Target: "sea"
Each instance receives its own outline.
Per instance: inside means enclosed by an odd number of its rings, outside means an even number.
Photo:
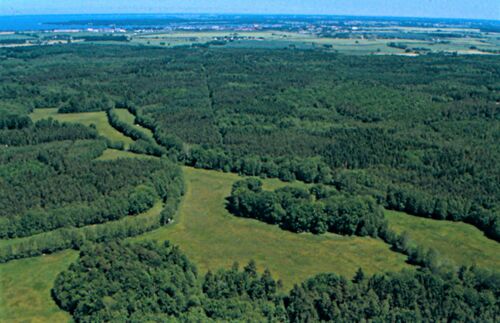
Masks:
[[[135,28],[147,27],[151,27],[151,21],[155,21],[164,26],[186,18],[186,16],[181,17],[174,15],[150,14],[71,14],[69,15],[24,15],[4,16],[0,15],[0,32],[17,31],[37,31],[67,29],[105,28],[110,27],[112,21],[117,21],[117,24],[112,24],[112,27],[121,28],[126,28],[132,26]],[[132,20],[134,25],[129,25]]]
[[[42,31],[80,29],[92,28],[97,29],[116,28],[131,29],[177,27],[179,26],[188,27],[217,25],[215,26],[247,25],[251,26],[256,23],[260,25],[272,25],[278,21],[297,22],[316,22],[320,20],[327,21],[331,20],[335,22],[352,20],[359,21],[381,21],[395,25],[408,26],[427,26],[431,24],[458,25],[479,28],[486,28],[490,31],[500,32],[500,20],[467,20],[461,19],[427,18],[381,17],[330,16],[288,15],[215,14],[90,14],[29,15],[21,15],[5,16],[0,14],[0,32]]]

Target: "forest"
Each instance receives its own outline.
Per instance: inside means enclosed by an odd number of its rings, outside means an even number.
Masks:
[[[0,131],[1,152],[0,157],[0,229],[0,239],[14,239],[17,243],[0,246],[0,262],[42,254],[69,248],[77,249],[86,241],[102,241],[136,235],[152,229],[169,221],[184,190],[184,183],[180,168],[167,159],[152,159],[148,160],[124,159],[109,161],[96,160],[108,146],[109,141],[99,135],[95,129],[74,123],[63,123],[50,119],[35,122],[9,122],[17,126],[6,127]],[[157,219],[133,219],[138,215],[151,209],[157,202],[165,203],[165,210]],[[9,115],[8,120],[15,120]]]
[[[311,232],[317,234],[321,234],[327,231],[345,235],[374,236],[386,236],[387,224],[381,209],[372,198],[368,197],[341,195],[334,189],[329,189],[325,186],[312,186],[309,191],[299,188],[285,187],[272,192],[262,190],[262,182],[257,179],[249,179],[236,182],[233,186],[231,195],[228,199],[228,207],[231,212],[238,216],[253,218],[272,224],[278,224],[281,228],[294,232]]]
[[[248,179],[235,182],[232,187],[231,194],[227,199],[227,207],[230,212],[237,216],[256,219],[270,224],[277,225],[282,229],[297,233],[310,232],[316,235],[328,232],[349,236],[368,236],[381,239],[390,245],[393,251],[399,252],[407,256],[408,263],[434,270],[445,267],[435,249],[412,245],[405,234],[399,234],[389,229],[388,222],[384,215],[382,207],[369,195],[356,195],[342,193],[336,189],[322,184],[311,186],[308,190],[289,186],[284,187],[271,192],[263,190],[262,183],[259,179]]]
[[[0,111],[2,128],[14,128],[28,121],[22,118],[31,108],[56,107],[62,112],[108,111],[114,107],[127,108],[135,114],[138,123],[154,131],[156,142],[164,148],[142,140],[135,145],[134,151],[157,155],[166,154],[188,165],[252,175],[330,184],[361,192],[369,192],[384,207],[408,212],[412,215],[472,223],[494,239],[499,240],[499,150],[499,64],[496,57],[429,55],[414,58],[386,56],[349,56],[314,50],[290,50],[187,48],[164,49],[121,46],[81,45],[26,49],[2,49],[0,55],[5,58],[0,97]],[[52,71],[49,77],[42,71],[48,68]]]
[[[0,263],[57,252],[66,249],[79,250],[80,258],[56,278],[51,297],[78,322],[113,321],[240,321],[301,322],[324,321],[435,321],[496,322],[500,316],[498,271],[444,264],[433,248],[424,248],[390,229],[383,209],[402,211],[414,217],[470,223],[495,242],[500,242],[500,64],[496,56],[428,54],[417,57],[385,56],[349,56],[322,50],[189,47],[163,48],[86,43],[27,48],[0,48]],[[318,274],[286,291],[269,270],[258,270],[254,261],[240,269],[237,263],[230,269],[217,268],[201,274],[177,246],[167,243],[122,241],[171,224],[186,189],[181,165],[249,176],[229,187],[225,208],[239,218],[252,218],[293,234],[354,236],[386,242],[391,250],[405,255],[411,270],[365,275],[361,268],[353,279],[332,273]],[[29,114],[47,107],[65,115],[100,111],[111,127],[132,140],[130,146],[105,138],[95,125],[61,122],[53,119],[31,120]],[[98,159],[109,150],[155,156],[147,159],[130,158]],[[265,189],[261,179],[276,178],[288,184],[271,190]],[[117,109],[127,109],[135,118],[133,125],[119,118]]]
[[[216,272],[209,272],[200,278],[196,268],[178,248],[166,242],[162,245],[150,241],[137,244],[118,242],[96,245],[87,245],[81,250],[79,259],[57,277],[52,293],[57,303],[72,315],[76,322],[96,322],[101,321],[124,322],[149,321],[196,322],[238,321],[265,322],[345,322],[374,321],[397,322],[446,321],[475,322],[495,322],[499,314],[498,274],[462,266],[457,272],[433,273],[428,270],[405,271],[368,277],[360,269],[352,280],[333,274],[320,274],[294,287],[289,293],[282,290],[280,281],[274,278],[267,269],[260,275],[253,260],[241,270],[236,262],[231,269],[221,269]]]

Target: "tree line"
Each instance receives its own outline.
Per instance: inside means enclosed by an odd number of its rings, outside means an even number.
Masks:
[[[20,129],[6,129],[0,130],[0,144],[10,146],[34,145],[54,141],[71,140],[86,139],[98,139],[98,132],[94,129],[80,124],[68,123],[61,123],[56,120],[51,119],[39,120],[31,126],[23,127]]]
[[[74,203],[57,208],[51,209],[35,209],[16,216],[0,217],[0,239],[24,237],[65,227],[80,227],[88,225],[97,224],[118,220],[124,217],[136,215],[149,210],[159,198],[157,192],[149,186],[141,185],[127,192],[127,190],[114,192],[112,195],[103,197],[93,201],[89,204],[85,203]]]
[[[283,179],[299,178],[294,166],[286,166],[287,160],[317,158],[331,170],[332,185],[356,190],[356,194],[371,195],[383,205],[419,215],[472,223],[493,238],[498,237],[499,173],[498,119],[500,110],[497,104],[498,62],[494,57],[428,55],[416,58],[381,56],[358,57],[317,51],[248,49],[185,48],[165,49],[81,44],[76,46],[1,49],[3,73],[0,77],[0,106],[9,108],[9,112],[24,114],[36,107],[57,107],[74,106],[73,111],[108,110],[121,102],[136,115],[137,122],[153,131],[156,142],[165,147],[168,156],[197,167],[219,169],[261,176],[278,176]],[[133,148],[142,153],[151,148],[139,140]],[[404,191],[405,198],[392,199],[393,191]],[[322,181],[319,171],[307,181]],[[18,133],[17,141],[26,142],[24,133]],[[51,75],[44,72],[48,67]]]
[[[92,160],[101,154],[107,146],[101,140],[84,146],[78,144],[58,145],[51,145],[40,149],[26,150],[24,157],[19,150],[13,149],[14,160],[3,163],[1,177],[4,181],[0,194],[0,200],[3,206],[0,212],[0,216],[14,216],[35,208],[50,209],[62,207],[74,203],[90,203],[103,197],[112,195],[116,196],[117,192],[131,198],[133,189],[140,185],[146,185],[155,189],[160,197],[164,197],[166,193],[161,185],[168,187],[171,183],[175,183],[174,187],[181,185],[174,181],[181,178],[180,169],[166,160],[152,160],[121,159],[109,161]]]
[[[323,186],[314,186],[307,190],[299,188],[287,187],[281,188],[274,191],[263,191],[261,181],[257,179],[248,179],[234,183],[228,202],[228,210],[238,216],[253,218],[272,224],[278,224],[280,228],[294,232],[311,232],[317,234],[321,234],[327,231],[344,235],[353,235],[377,237],[384,234],[387,229],[387,222],[381,209],[373,199],[366,197],[344,195],[333,189]]]
[[[218,321],[301,322],[378,321],[401,321],[408,322],[431,321],[494,322],[500,316],[498,274],[475,268],[462,267],[457,271],[404,270],[400,272],[378,274],[367,277],[360,268],[352,279],[328,273],[320,274],[294,286],[290,292],[283,291],[281,282],[276,280],[267,269],[261,275],[257,270],[255,262],[251,261],[241,269],[236,262],[230,269],[222,269],[200,276],[196,268],[180,250],[167,241],[160,245],[150,241],[132,244],[120,241],[102,244],[85,245],[80,252],[80,258],[57,277],[52,293],[57,304],[64,310],[70,313],[76,322],[101,321],[165,321],[180,322],[193,321],[214,322]]]
[[[157,144],[154,140],[149,137],[142,131],[137,129],[125,122],[119,119],[119,117],[113,109],[106,110],[108,121],[111,126],[134,140],[134,142],[130,145],[129,150],[135,153],[152,155],[159,157],[167,153],[165,149],[161,146]],[[117,107],[122,108],[126,108],[126,104],[120,103],[116,103]]]
[[[26,115],[12,114],[0,114],[0,129],[20,129],[25,128],[31,125],[32,123],[31,119]]]
[[[388,228],[388,224],[381,207],[373,197],[366,195],[354,194],[339,190],[327,185],[314,185],[306,189],[288,186],[271,191],[262,190],[262,182],[258,179],[253,178],[235,182],[228,198],[227,209],[233,214],[237,216],[256,219],[270,224],[277,225],[282,229],[298,233],[303,232],[310,232],[314,234],[321,234],[328,232],[344,235],[368,236],[381,239],[390,245],[393,251],[399,252],[407,256],[408,263],[434,270],[441,267],[449,265],[435,249],[422,247],[413,243],[406,233],[398,234]]]
[[[166,160],[157,161],[163,166],[158,170],[151,173],[151,179],[148,186],[142,184],[134,188],[128,196],[115,199],[113,195],[108,199],[97,200],[95,204],[87,206],[78,206],[71,204],[61,209],[31,212],[19,218],[0,218],[6,228],[2,228],[2,233],[20,237],[26,236],[0,248],[0,263],[15,259],[37,256],[70,248],[78,249],[87,242],[100,242],[135,236],[152,230],[168,223],[172,220],[184,191],[184,182],[180,168]],[[138,214],[151,208],[154,203],[163,203],[163,210],[158,214]],[[48,231],[38,234],[34,234],[42,231]]]

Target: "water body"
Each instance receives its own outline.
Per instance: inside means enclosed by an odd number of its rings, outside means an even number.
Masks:
[[[236,26],[252,26],[256,24],[269,28],[282,26],[295,27],[306,25],[312,23],[321,23],[342,25],[349,22],[370,22],[370,25],[391,26],[413,26],[428,27],[435,24],[481,28],[487,28],[491,31],[500,31],[500,21],[453,19],[381,17],[331,16],[309,15],[277,15],[195,14],[72,14],[70,15],[28,15],[0,16],[0,31],[36,31],[64,29],[108,28],[112,27],[128,29],[158,29],[182,27],[188,27],[199,28],[215,26],[231,27]]]
[[[113,15],[111,14],[105,14],[99,15],[93,14],[91,15],[27,15],[5,16],[0,16],[0,31],[38,31],[62,29],[109,28],[107,27],[127,28],[165,27],[170,24],[187,20],[188,16],[183,17],[168,15],[120,14]]]

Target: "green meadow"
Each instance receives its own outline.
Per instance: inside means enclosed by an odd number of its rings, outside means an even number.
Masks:
[[[148,135],[148,137],[153,138],[153,133],[151,130],[141,126],[142,125],[135,124],[135,116],[127,110],[125,109],[114,109],[115,112],[120,120],[129,124]]]
[[[389,246],[379,239],[331,234],[315,235],[307,233],[297,234],[254,220],[235,217],[226,210],[225,205],[233,183],[242,178],[236,174],[183,167],[187,190],[173,223],[129,240],[134,241],[150,239],[161,241],[169,240],[180,247],[185,254],[195,263],[200,273],[224,267],[228,269],[235,260],[243,265],[253,258],[260,269],[269,268],[274,276],[282,280],[286,289],[320,272],[334,272],[351,278],[360,266],[368,274],[386,271],[395,271],[412,267],[405,262],[407,256],[391,251]],[[58,273],[68,267],[77,257],[77,252],[69,250],[53,254],[13,261],[0,265],[0,322],[64,322],[70,319],[66,313],[59,310],[50,295],[51,286]],[[495,241],[487,239],[478,229],[466,224],[420,218],[398,212],[386,211],[386,216],[392,229],[400,233],[406,231],[413,242],[426,247],[433,247],[443,256],[445,255],[456,264],[476,265],[491,268],[500,268],[500,249]],[[109,126],[104,112],[65,114],[57,114],[57,109],[38,109],[30,115],[34,121],[49,117],[62,121],[83,123],[87,125],[94,124],[101,135],[130,144],[132,140]],[[120,158],[157,158],[108,148],[99,159],[104,160]],[[286,185],[301,186],[307,185],[300,182],[286,183],[276,179],[263,179],[264,189],[272,190]],[[119,117],[130,124],[134,124],[134,116],[127,111],[119,109]],[[145,215],[162,211],[159,203]],[[2,244],[10,244],[17,241],[2,240]]]
[[[67,250],[53,254],[11,261],[0,265],[0,322],[65,322],[69,321],[70,317],[67,313],[59,309],[52,299],[50,292],[53,283],[58,273],[66,269],[70,264],[76,260],[78,256],[78,252],[74,250]],[[149,210],[139,215],[141,217],[145,217],[158,216],[162,209],[162,203],[157,203]],[[28,238],[18,238],[20,239],[0,240],[0,245],[5,245],[18,243]],[[50,235],[50,232],[41,234]],[[107,224],[99,224],[104,227]]]
[[[406,232],[411,240],[418,245],[428,248],[433,248],[438,251],[441,257],[445,257],[452,261],[455,265],[474,265],[487,268],[496,269],[500,268],[500,245],[493,240],[489,239],[479,230],[471,225],[460,222],[441,221],[413,216],[404,213],[392,211],[386,211],[386,218],[388,219],[390,228],[399,233]]]
[[[115,142],[120,141],[124,143],[126,148],[134,141],[115,129],[108,123],[107,117],[105,112],[93,112],[75,113],[59,114],[55,108],[47,108],[45,109],[36,109],[30,115],[33,121],[37,121],[41,119],[45,119],[50,117],[61,122],[66,122],[81,123],[88,126],[94,124],[99,134]]]
[[[71,319],[69,314],[59,309],[52,299],[50,292],[54,281],[58,273],[66,269],[73,262],[77,259],[78,253],[73,250],[67,250],[55,254],[12,261],[0,265],[0,311],[0,322],[67,322]]]
[[[157,157],[149,155],[139,154],[133,152],[114,149],[106,149],[103,153],[97,160],[112,160],[122,158],[139,158],[146,159],[157,158]]]
[[[215,270],[222,267],[230,267],[234,260],[243,265],[253,258],[261,269],[269,268],[274,275],[283,280],[284,286],[288,288],[305,279],[321,272],[334,272],[351,277],[359,267],[369,274],[382,271],[394,271],[409,267],[405,262],[406,256],[391,251],[388,245],[378,239],[355,237],[349,237],[332,234],[318,235],[292,233],[271,225],[254,220],[235,217],[225,209],[225,198],[229,196],[232,184],[241,178],[235,174],[189,168],[185,167],[184,172],[187,185],[187,191],[173,224],[169,225],[135,238],[133,240],[153,239],[158,241],[169,240],[180,247],[183,251],[197,266],[202,273],[208,270]],[[264,180],[265,189],[274,189],[288,184],[277,180]]]

